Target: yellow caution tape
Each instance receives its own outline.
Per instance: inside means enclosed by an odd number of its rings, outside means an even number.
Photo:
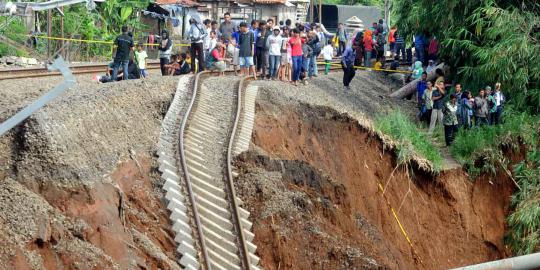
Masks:
[[[113,41],[93,40],[78,39],[68,38],[56,37],[42,36],[38,36],[26,35],[24,36],[30,37],[53,40],[66,41],[76,42],[91,43],[104,44],[113,45],[114,43]],[[182,44],[173,44],[174,47],[187,47],[190,45],[188,44],[180,43]],[[143,43],[143,45],[148,46],[157,46],[160,44],[155,44]]]
[[[418,258],[419,262],[422,263],[422,261],[419,256],[414,247],[412,242],[409,237],[395,210],[391,205],[388,199],[384,194],[384,189],[382,185],[378,180],[378,185],[379,189],[381,192],[381,194],[385,200],[392,213],[394,218],[396,221],[403,235],[410,246],[414,255]]]
[[[360,66],[354,66],[355,69],[367,70],[374,71],[382,71],[394,73],[412,74],[413,73],[409,71],[399,70],[379,69],[371,68]],[[338,64],[332,63],[329,65],[333,66],[337,66],[341,67],[341,64]],[[318,64],[322,64],[324,65],[328,63],[323,62],[318,62]]]

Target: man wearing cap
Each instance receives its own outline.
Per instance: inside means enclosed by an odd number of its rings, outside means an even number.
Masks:
[[[269,56],[269,75],[270,79],[275,80],[277,77],[278,71],[281,61],[281,55],[282,41],[283,39],[280,34],[281,32],[279,27],[275,26],[273,29],[273,34],[267,38],[267,48],[269,48],[268,52]]]

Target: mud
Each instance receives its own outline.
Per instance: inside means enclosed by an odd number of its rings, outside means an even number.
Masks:
[[[237,181],[239,193],[253,215],[255,240],[264,269],[444,269],[503,258],[510,255],[503,243],[506,217],[513,188],[512,182],[502,175],[492,179],[484,177],[472,183],[462,170],[454,170],[434,177],[412,167],[396,167],[396,160],[392,152],[385,151],[382,141],[360,126],[357,120],[326,107],[317,107],[291,102],[260,99],[257,104],[257,112],[251,152],[242,154],[237,160],[241,173]],[[393,208],[410,241],[409,245],[393,214]],[[379,189],[379,183],[384,189],[384,196]]]

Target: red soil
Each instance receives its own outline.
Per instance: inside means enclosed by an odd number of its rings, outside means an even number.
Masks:
[[[305,216],[306,220],[291,220],[280,217],[271,217],[254,222],[255,240],[261,259],[261,265],[266,269],[330,269],[343,268],[343,261],[348,258],[347,268],[352,269],[367,266],[365,262],[346,255],[345,247],[358,247],[367,256],[373,257],[381,266],[393,269],[444,269],[503,258],[509,255],[503,243],[505,228],[505,218],[509,210],[509,200],[514,188],[512,182],[503,175],[493,178],[483,177],[472,182],[461,169],[445,172],[435,177],[413,169],[398,168],[390,177],[397,163],[392,153],[386,153],[380,140],[358,125],[356,121],[322,108],[300,107],[280,108],[261,101],[257,106],[257,111],[253,141],[273,158],[303,161],[316,170],[322,171],[331,178],[319,188],[300,183],[287,183],[289,189],[302,191],[309,194],[310,198],[323,197],[331,201],[335,208],[330,211],[320,205],[315,205],[311,217]],[[325,232],[334,237],[324,240],[302,229],[308,222],[313,222]],[[378,186],[379,182],[386,188],[384,193],[412,242],[411,249]],[[252,219],[257,220],[257,211],[262,209],[264,202],[256,198],[243,198],[254,206],[256,210]],[[276,228],[288,228],[292,232],[286,236],[276,234]],[[359,227],[358,215],[363,221]]]
[[[78,237],[101,249],[107,255],[122,269],[130,269],[134,267],[133,263],[142,269],[172,269],[170,263],[176,261],[175,246],[166,208],[161,199],[161,194],[154,192],[151,174],[151,160],[147,158],[141,158],[137,161],[128,161],[120,164],[110,176],[112,183],[100,183],[69,190],[52,185],[43,184],[29,187],[42,196],[54,207],[60,210],[67,216],[84,220],[89,226]],[[29,248],[38,250],[44,262],[46,269],[70,269],[77,260],[85,258],[75,254],[56,254],[52,243],[47,242],[38,244],[32,244]],[[169,260],[163,260],[155,257],[137,243],[133,234],[133,230],[146,235],[160,251],[167,251],[166,255]],[[97,265],[96,269],[108,269],[112,266],[104,259],[102,265]]]

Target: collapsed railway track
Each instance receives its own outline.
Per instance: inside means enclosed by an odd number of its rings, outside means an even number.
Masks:
[[[248,219],[250,213],[242,208],[234,190],[232,161],[233,155],[246,150],[249,145],[254,117],[254,107],[257,90],[255,86],[245,86],[250,78],[228,77],[209,77],[207,72],[195,74],[192,96],[186,109],[183,113],[176,95],[166,116],[159,144],[159,158],[166,195],[175,233],[175,240],[178,244],[178,251],[181,255],[180,264],[187,269],[258,269],[259,258],[255,255],[256,247],[253,243],[254,234],[250,231],[252,224]],[[179,85],[187,83],[186,77],[180,79]]]

